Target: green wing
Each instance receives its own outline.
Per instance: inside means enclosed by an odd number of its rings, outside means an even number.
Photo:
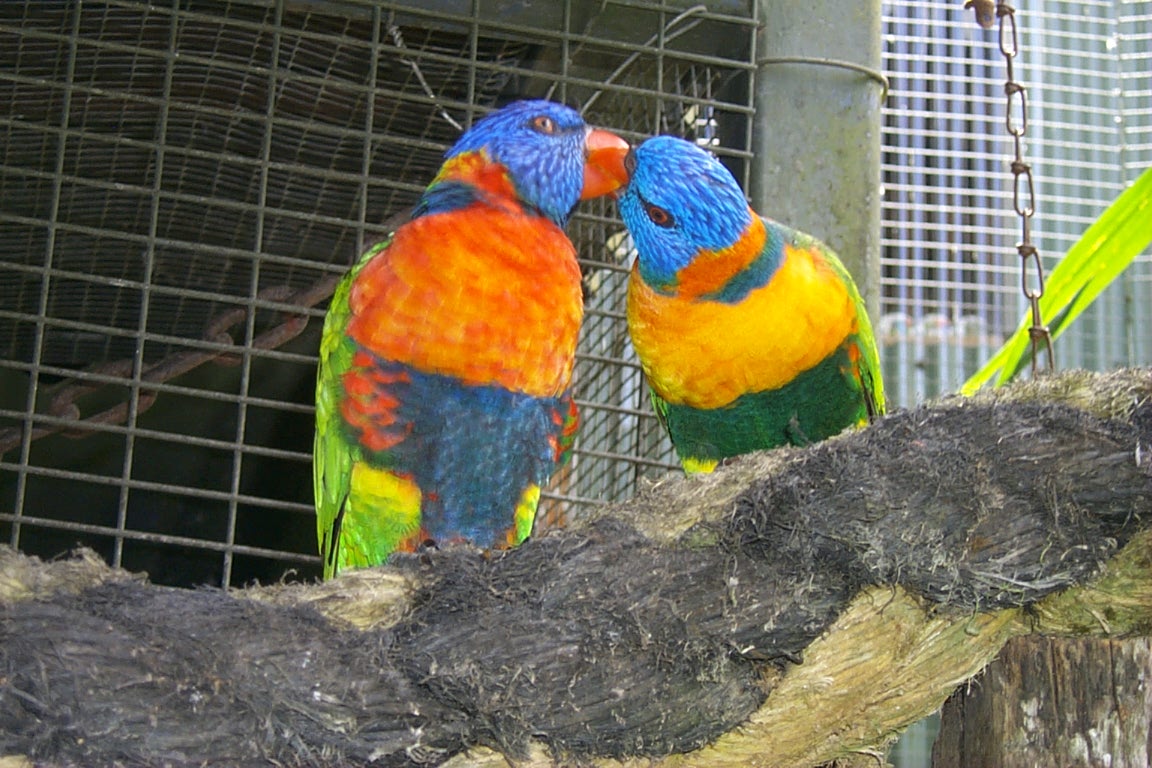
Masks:
[[[342,529],[347,528],[345,518],[351,493],[353,466],[362,460],[360,448],[350,439],[345,430],[340,408],[343,390],[342,376],[350,369],[356,346],[346,333],[351,313],[349,298],[352,284],[364,265],[387,247],[390,238],[368,250],[336,287],[325,319],[320,346],[316,393],[316,425],[313,458],[314,497],[317,514],[317,531],[325,578],[331,578],[347,559],[341,552]]]
[[[725,413],[726,409],[717,409],[713,411],[704,411],[683,406],[672,406],[654,389],[649,387],[650,400],[658,420],[669,436],[684,471],[690,474],[712,472],[721,458],[734,453],[725,453],[723,449],[712,440],[716,435],[705,427],[694,423],[699,420],[693,416]],[[731,428],[731,423],[725,418],[721,418],[722,433]],[[706,434],[708,439],[699,439]]]

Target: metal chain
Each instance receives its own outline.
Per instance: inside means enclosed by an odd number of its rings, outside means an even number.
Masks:
[[[1013,176],[1013,207],[1021,223],[1021,237],[1016,247],[1021,263],[1021,287],[1023,295],[1030,305],[1032,323],[1028,330],[1032,348],[1031,367],[1033,377],[1038,373],[1040,352],[1046,353],[1046,371],[1054,370],[1055,362],[1050,329],[1043,322],[1039,303],[1044,291],[1044,272],[1038,249],[1031,240],[1031,220],[1035,212],[1035,191],[1031,165],[1024,160],[1022,140],[1027,130],[1027,99],[1025,87],[1015,80],[1014,61],[1019,52],[1018,35],[1014,8],[1002,0],[995,0],[994,13],[999,20],[999,46],[1006,63],[1006,128],[1014,143],[1014,158],[1010,165]],[[992,26],[992,0],[966,0],[965,7],[974,9],[978,23],[986,29]]]

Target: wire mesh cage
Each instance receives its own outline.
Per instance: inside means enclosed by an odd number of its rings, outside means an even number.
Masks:
[[[737,174],[746,175],[751,51],[756,22],[743,2],[679,8],[646,2],[528,3],[513,10],[487,3],[269,2],[6,3],[0,6],[0,291],[0,409],[0,524],[5,541],[28,552],[50,556],[82,543],[162,584],[235,583],[317,573],[310,462],[316,348],[325,298],[355,257],[415,201],[462,128],[487,111],[518,98],[545,97],[583,107],[588,121],[637,135],[675,133],[717,145]],[[639,476],[671,467],[669,449],[651,415],[621,321],[627,265],[611,210],[603,205],[583,208],[569,229],[582,259],[587,300],[575,385],[582,412],[581,438],[572,465],[545,497],[571,515],[586,505],[629,496]]]
[[[757,32],[768,20],[756,0],[572,0],[557,2],[322,0],[86,1],[0,2],[0,541],[46,557],[83,545],[164,585],[237,584],[319,574],[311,484],[312,406],[320,320],[331,287],[365,245],[384,235],[417,198],[464,125],[513,99],[547,97],[583,108],[587,120],[634,139],[669,132],[706,144],[746,185],[755,171]],[[1011,331],[1022,314],[1001,66],[995,34],[980,31],[958,0],[883,2],[883,68],[891,82],[883,112],[880,343],[889,400],[905,406],[956,387]],[[1152,1],[1039,0],[1023,10],[1020,70],[1032,93],[1028,150],[1039,180],[1038,232],[1049,267],[1105,205],[1152,161]],[[630,252],[610,202],[583,205],[568,228],[582,260],[586,308],[574,381],[583,420],[573,461],[545,494],[545,509],[575,516],[592,505],[632,496],[641,479],[674,469],[670,447],[653,415],[623,319]],[[1140,259],[1056,349],[1064,367],[1152,363],[1152,258]],[[898,765],[927,761],[897,749]]]
[[[544,97],[581,107],[587,119],[634,139],[671,132],[708,145],[746,185],[756,170],[752,138],[772,126],[753,109],[763,2],[595,0],[544,3],[237,0],[233,2],[57,2],[0,2],[0,531],[3,541],[34,554],[53,555],[83,544],[164,584],[233,584],[318,573],[310,465],[313,391],[320,319],[331,287],[365,245],[385,234],[426,186],[462,126],[513,99]],[[1022,313],[1000,57],[995,38],[951,0],[883,3],[883,61],[891,86],[883,110],[880,350],[891,402],[903,406],[956,387],[1013,328]],[[1028,152],[1038,171],[1040,245],[1049,267],[1107,202],[1152,161],[1151,2],[1041,0],[1022,18],[1020,73],[1032,90]],[[575,516],[591,505],[631,496],[641,479],[673,468],[671,451],[652,413],[622,318],[629,252],[611,202],[584,204],[568,228],[582,259],[586,311],[574,382],[583,417],[574,460],[545,495],[547,508]],[[1152,363],[1152,335],[1147,334],[1151,262],[1145,257],[1056,348],[1064,366]]]
[[[998,27],[983,31],[961,7],[946,0],[883,3],[884,69],[892,84],[883,110],[882,315],[878,324],[888,396],[902,406],[957,389],[1015,328],[1026,309],[1015,243],[1022,237],[1013,202],[1012,139],[1006,129],[1005,68]],[[1035,172],[1037,205],[1032,227],[1046,268],[1050,270],[1100,212],[1152,163],[1152,4],[1145,0],[1123,0],[1119,3],[1042,0],[1018,11],[1017,79],[1027,86],[1027,131],[1022,146]],[[1152,294],[1152,260],[1145,253],[1056,344],[1058,367],[1099,369],[1152,363],[1152,334],[1147,333]]]

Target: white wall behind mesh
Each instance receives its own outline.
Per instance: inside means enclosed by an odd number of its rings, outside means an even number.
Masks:
[[[1004,66],[997,30],[981,30],[957,2],[912,2],[884,4],[884,65],[893,85],[884,108],[883,314],[879,322],[886,379],[893,402],[906,405],[957,388],[1014,328],[1025,309],[1015,248],[1021,228],[1012,208],[1011,141],[1005,128]],[[1028,88],[1028,127],[1024,154],[1035,170],[1037,200],[1032,235],[1049,269],[1095,218],[1152,160],[1152,2],[1127,0],[1116,3],[1040,0],[1018,11],[1020,53],[1016,61],[1016,78]],[[1145,255],[1055,347],[1058,366],[1098,368],[1152,363],[1152,335],[1147,331],[1152,293],[1152,261]]]

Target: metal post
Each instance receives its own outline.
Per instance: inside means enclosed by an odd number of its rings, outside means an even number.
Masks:
[[[757,40],[757,70],[754,97],[756,110],[751,145],[755,157],[749,187],[753,206],[761,213],[824,240],[838,253],[856,280],[874,320],[879,311],[880,161],[881,128],[880,107],[887,84],[881,72],[880,0],[757,0],[761,27]]]

